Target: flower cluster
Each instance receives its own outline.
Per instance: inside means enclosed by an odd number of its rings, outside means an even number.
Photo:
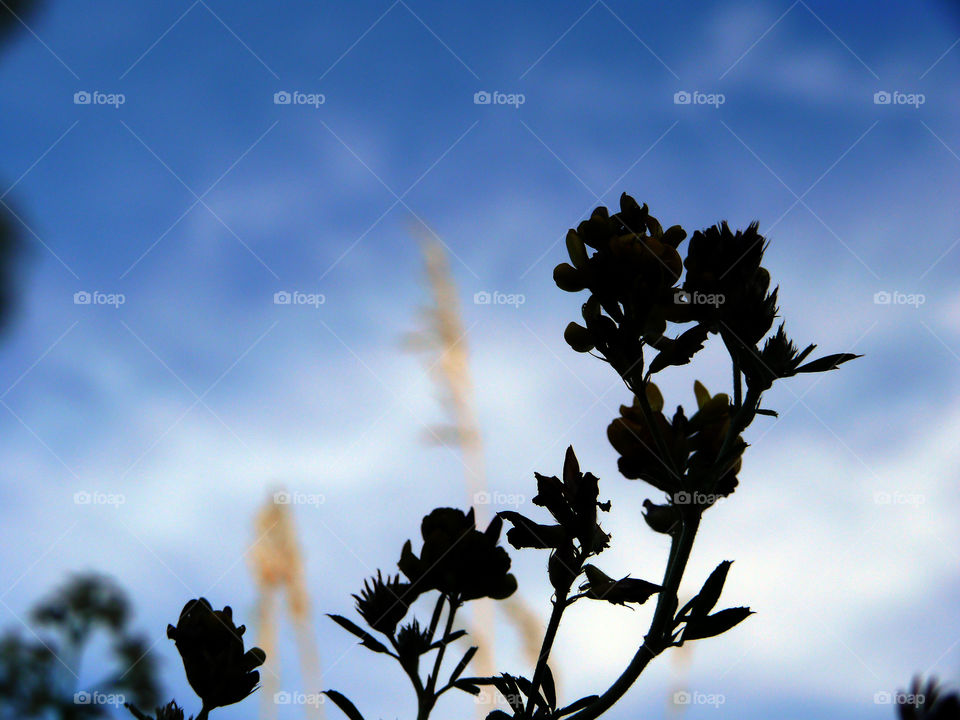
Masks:
[[[680,405],[670,420],[663,414],[663,399],[655,384],[649,383],[645,386],[654,424],[665,443],[667,454],[661,452],[654,434],[654,429],[647,420],[636,397],[632,406],[620,406],[620,416],[612,421],[607,432],[610,443],[619,454],[618,469],[627,479],[641,479],[670,496],[672,502],[709,506],[718,497],[729,495],[735,489],[746,443],[738,436],[734,442],[725,465],[716,472],[719,455],[730,429],[732,408],[728,395],[721,393],[712,396],[699,381],[694,384],[699,409],[688,419]]]

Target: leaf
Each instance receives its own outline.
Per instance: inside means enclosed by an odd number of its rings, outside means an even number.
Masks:
[[[708,333],[706,326],[699,324],[681,334],[670,347],[660,352],[650,363],[648,373],[653,374],[666,367],[682,365],[689,363],[695,353],[702,349]]]
[[[776,411],[768,409],[757,409],[756,414],[774,417],[778,417],[778,413]]]
[[[452,684],[456,682],[459,677],[466,668],[478,650],[478,646],[473,646],[466,651],[466,652],[451,674],[448,683]]]
[[[706,616],[714,607],[719,599],[728,571],[733,561],[723,561],[718,565],[705,582],[701,590],[691,603],[691,616]]]
[[[795,373],[806,373],[821,372],[831,370],[848,361],[863,356],[850,353],[840,353],[823,357],[796,368]]]
[[[364,720],[363,716],[351,701],[339,692],[332,690],[327,690],[322,692],[328,696],[347,717],[351,720]]]
[[[583,569],[588,580],[587,595],[590,599],[602,600],[615,604],[624,605],[629,602],[640,604],[644,603],[651,595],[656,593],[660,590],[660,586],[647,581],[628,577],[615,581],[593,565],[586,565]],[[581,585],[581,590],[585,589]]]
[[[446,645],[466,635],[468,630],[462,629],[451,632],[450,634],[443,638],[438,639],[429,646],[429,650],[437,649],[444,645]]]
[[[544,525],[536,523],[520,513],[513,511],[502,511],[497,515],[512,523],[514,527],[507,532],[507,539],[510,544],[517,549],[528,548],[541,549],[556,548],[566,540],[568,533],[559,525]]]
[[[452,683],[454,687],[474,695],[478,695],[481,691],[479,687],[468,680],[458,680]]]
[[[375,652],[384,653],[388,652],[387,648],[370,634],[346,618],[335,614],[328,614],[329,617],[342,627],[362,640],[361,644]]]
[[[556,689],[554,677],[550,669],[549,664],[545,664],[543,677],[541,683],[541,689],[546,700],[550,710],[555,709],[557,700],[556,695]]]
[[[591,696],[586,696],[557,711],[556,716],[558,717],[576,712],[592,704],[599,699],[599,695],[589,695]]]
[[[705,617],[693,617],[688,620],[683,636],[683,641],[699,639],[717,636],[737,625],[754,612],[748,607],[735,607],[726,609]]]

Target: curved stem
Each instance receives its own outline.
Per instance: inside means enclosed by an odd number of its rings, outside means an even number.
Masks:
[[[650,661],[670,645],[674,616],[677,606],[677,593],[681,579],[690,555],[700,520],[699,512],[694,511],[685,515],[680,533],[674,537],[671,547],[671,560],[666,568],[663,585],[649,630],[642,645],[620,677],[591,705],[571,716],[568,720],[594,720],[604,713],[622,697],[637,679]]]

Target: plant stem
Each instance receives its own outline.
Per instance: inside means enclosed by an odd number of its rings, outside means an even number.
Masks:
[[[561,592],[557,591],[548,625],[546,629],[532,680],[530,694],[527,701],[527,705],[524,713],[526,717],[532,717],[533,707],[545,672],[547,668],[548,659],[557,634],[563,613],[568,605],[567,598],[570,588],[570,584]]]
[[[622,697],[637,679],[650,661],[670,645],[674,616],[678,604],[677,593],[681,579],[690,555],[700,520],[699,512],[695,508],[684,514],[682,530],[674,537],[671,548],[671,560],[666,568],[663,585],[649,630],[641,646],[623,673],[594,703],[572,716],[567,720],[594,720],[604,713]]]
[[[443,633],[440,639],[440,645],[431,675],[428,678],[426,687],[420,698],[418,712],[418,720],[427,720],[438,697],[435,693],[436,685],[446,648],[444,640],[451,634],[454,618],[460,603],[458,599],[441,594],[440,603],[446,598],[449,605],[448,615]]]

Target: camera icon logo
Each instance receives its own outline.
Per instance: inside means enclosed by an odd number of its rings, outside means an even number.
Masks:
[[[292,97],[290,93],[286,91],[279,91],[274,93],[273,100],[275,105],[287,105],[291,104]]]
[[[674,494],[674,504],[680,505],[684,505],[691,504],[692,500],[692,497],[690,493],[686,491],[680,491]]]
[[[274,304],[279,305],[287,305],[291,304],[292,297],[290,293],[286,291],[279,291],[274,293]]]
[[[74,104],[81,105],[87,105],[91,103],[91,94],[86,91],[79,91],[74,93],[73,100]]]
[[[880,691],[874,694],[874,703],[880,705],[887,705],[891,704],[892,700],[892,696],[890,692],[886,691]]]
[[[480,291],[474,294],[474,303],[478,305],[490,305],[492,297],[490,293],[486,291]]]
[[[285,691],[281,691],[274,694],[273,700],[275,704],[282,705],[287,705],[291,703],[291,697],[290,693]]]
[[[74,293],[73,299],[74,304],[79,305],[87,305],[91,303],[91,294],[86,291],[79,291]]]
[[[90,493],[85,491],[75,492],[73,497],[74,503],[80,505],[86,505],[91,503],[92,498]]]
[[[75,693],[74,694],[73,699],[75,704],[84,705],[90,705],[92,698],[90,693],[85,691],[80,691]]]
[[[474,494],[473,498],[474,504],[479,505],[487,505],[491,504],[491,493],[483,491]]]
[[[881,105],[887,105],[891,103],[892,96],[890,92],[886,91],[879,91],[874,94],[873,98],[874,104]]]
[[[673,98],[674,104],[683,105],[690,104],[692,98],[690,93],[686,91],[679,91],[674,94]]]
[[[879,291],[874,294],[873,298],[874,304],[882,305],[886,305],[890,304],[892,297],[890,292],[884,291]]]
[[[685,691],[678,691],[673,694],[673,703],[676,705],[689,705],[691,701],[691,696],[689,692]]]
[[[291,503],[291,496],[289,492],[284,491],[281,491],[274,493],[273,498],[274,504],[282,505],[286,505]]]
[[[678,305],[687,305],[691,304],[692,300],[690,293],[686,291],[682,290],[676,290],[674,294],[674,303]]]
[[[491,104],[492,98],[491,93],[484,91],[479,91],[474,94],[474,104],[481,105],[486,105]]]

